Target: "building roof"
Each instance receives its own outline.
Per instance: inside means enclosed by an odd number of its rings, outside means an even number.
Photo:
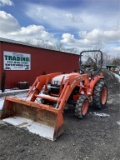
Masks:
[[[66,53],[67,54],[78,55],[78,54],[66,52],[56,50],[44,48],[31,44],[30,44],[26,42],[17,41],[13,40],[0,37],[0,42],[3,42],[17,44],[31,47],[44,49],[47,50],[51,50],[52,51]]]
[[[106,64],[106,67],[117,67],[117,65],[110,64]]]
[[[24,45],[31,46],[32,46],[32,45],[18,41],[13,40],[9,39],[3,38],[0,37],[0,41],[3,42],[11,43]]]

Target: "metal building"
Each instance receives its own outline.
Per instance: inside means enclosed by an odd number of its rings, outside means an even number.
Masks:
[[[33,45],[29,45],[24,43],[6,39],[2,38],[0,38],[0,80],[1,80],[2,73],[4,69],[6,72],[6,88],[11,88],[16,87],[18,82],[23,81],[28,81],[31,86],[37,76],[41,75],[44,71],[46,73],[59,72],[71,72],[76,69],[78,68],[78,66],[79,56],[74,54],[66,53],[63,52],[46,49],[40,48]]]

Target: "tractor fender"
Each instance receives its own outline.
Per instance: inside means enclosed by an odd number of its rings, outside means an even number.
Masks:
[[[104,77],[102,76],[96,76],[90,81],[89,88],[90,91],[92,95],[95,87],[95,86],[99,80],[104,79]]]

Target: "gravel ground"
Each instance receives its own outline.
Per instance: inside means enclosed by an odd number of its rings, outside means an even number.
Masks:
[[[120,85],[117,79],[110,73],[105,72],[105,77],[109,92],[107,107],[100,111],[92,109],[91,107],[88,115],[86,119],[82,120],[76,119],[71,111],[64,112],[65,126],[65,133],[61,136],[54,142],[42,138],[27,131],[23,129],[17,128],[9,124],[5,124],[0,120],[0,160],[120,160],[120,101],[119,103],[120,97]]]

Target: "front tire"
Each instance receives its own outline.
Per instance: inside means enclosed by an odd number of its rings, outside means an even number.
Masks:
[[[89,101],[87,97],[84,95],[82,95],[82,97],[81,95],[77,101],[75,108],[75,116],[80,119],[81,119],[85,118],[88,112],[89,105]]]
[[[93,93],[93,105],[98,109],[100,109],[104,108],[107,102],[107,100],[108,92],[107,87],[104,81],[103,80],[99,80],[95,86]]]

